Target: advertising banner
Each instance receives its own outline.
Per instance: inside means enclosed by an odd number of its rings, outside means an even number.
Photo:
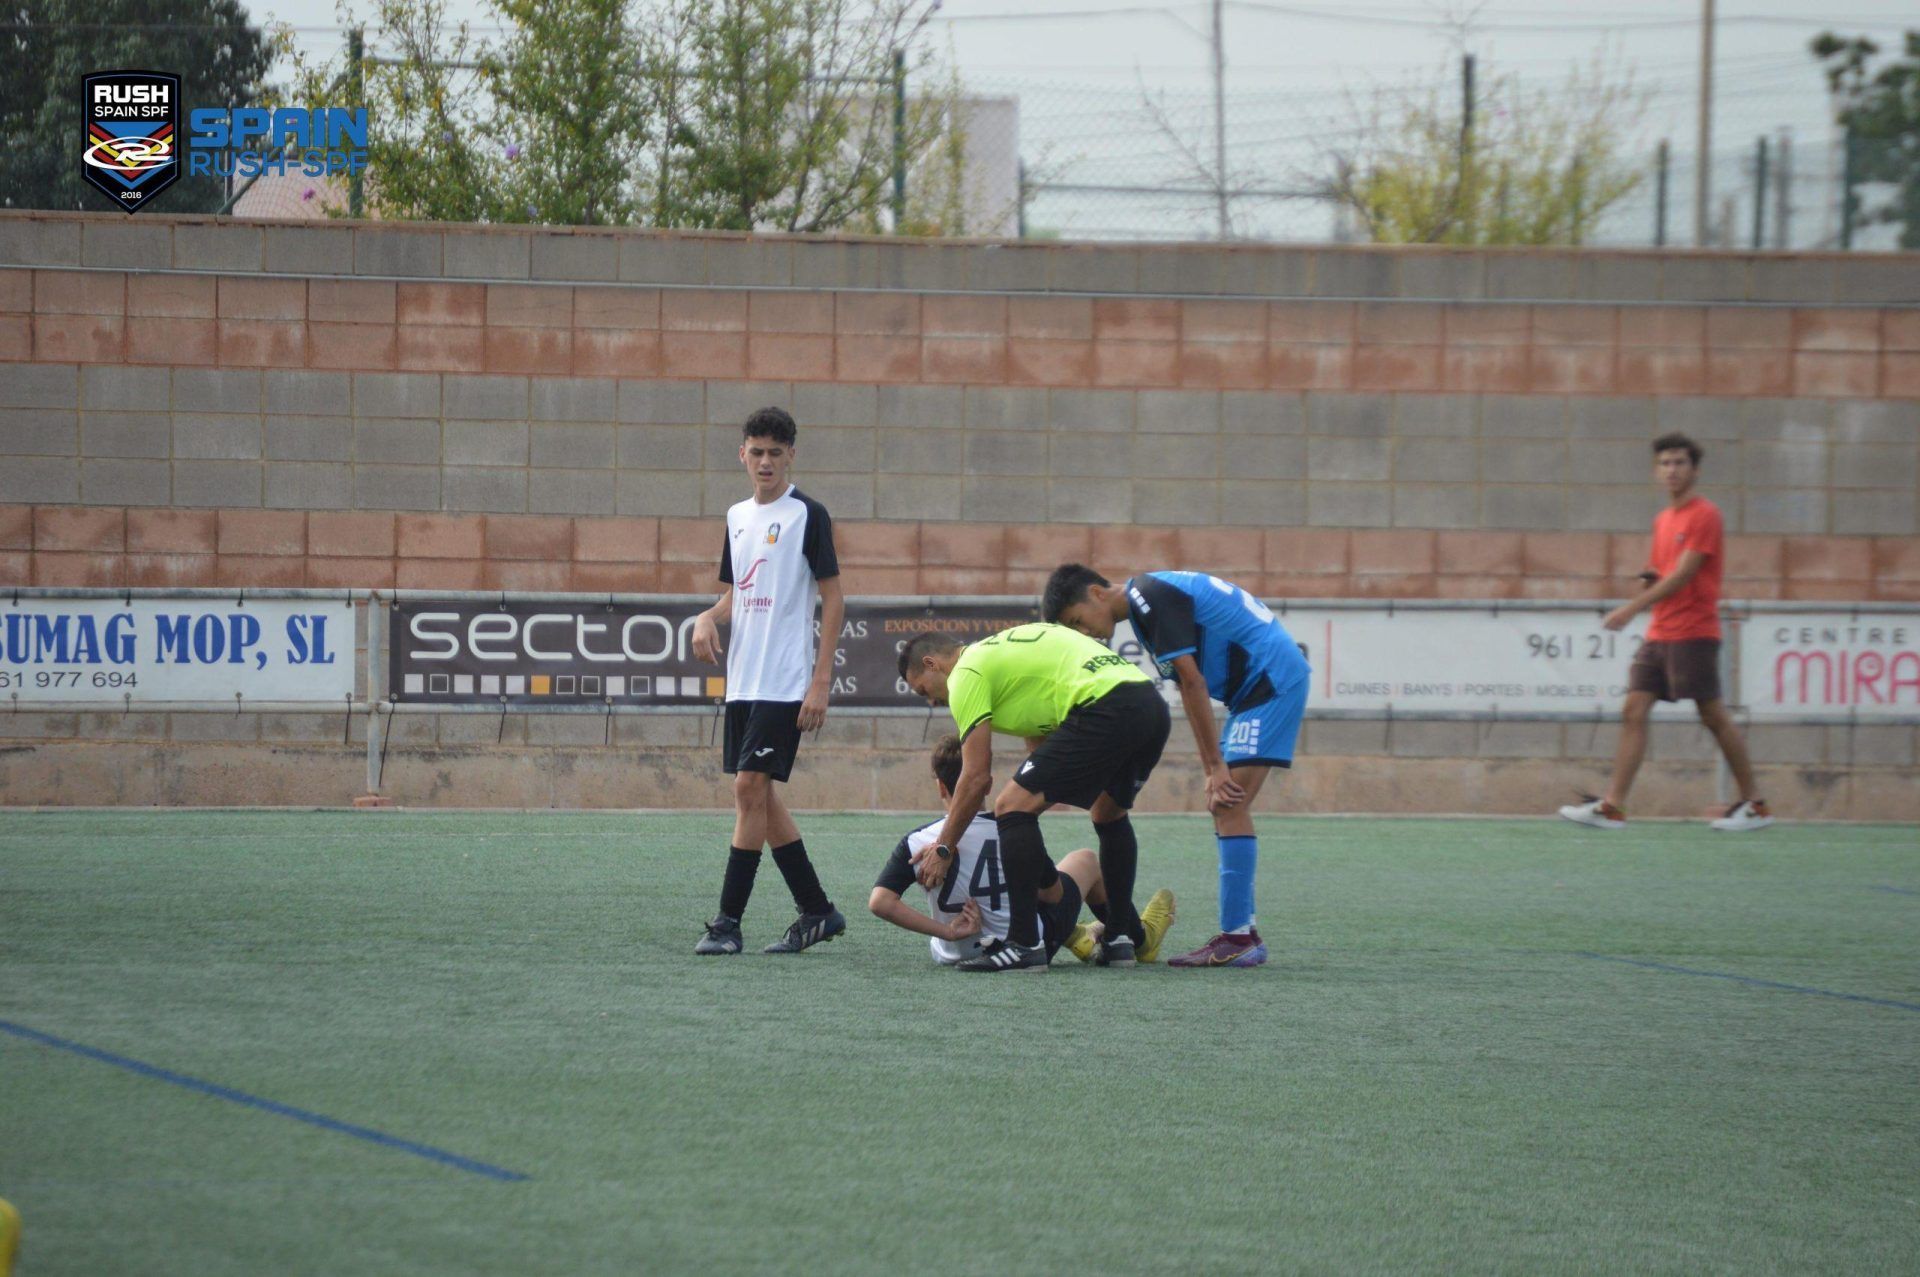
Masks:
[[[1912,719],[1920,715],[1920,615],[1754,611],[1740,626],[1740,701],[1753,715],[1852,714],[1864,719]]]
[[[510,705],[531,708],[565,705],[709,705],[726,697],[725,667],[700,661],[691,650],[694,620],[706,602],[490,602],[406,599],[392,608],[388,693],[395,702]],[[1036,618],[1030,608],[1005,603],[943,608],[936,614],[923,606],[880,606],[850,600],[834,658],[833,704],[845,707],[925,706],[897,678],[897,653],[904,640],[925,629],[941,629],[969,639]]]
[[[1645,622],[1619,634],[1605,631],[1594,608],[1523,612],[1391,610],[1384,606],[1370,610],[1292,609],[1278,615],[1315,669],[1310,708],[1417,714],[1424,711],[1593,713],[1617,711]],[[409,599],[394,606],[390,641],[389,695],[398,702],[536,707],[566,704],[709,705],[726,697],[725,666],[700,662],[691,651],[692,623],[705,602],[495,602]],[[874,605],[851,599],[835,654],[833,704],[850,708],[925,707],[897,677],[897,652],[910,636],[932,628],[968,640],[1037,618],[1031,607],[1009,599],[964,606]],[[1155,672],[1128,625],[1116,630],[1112,646],[1150,674]]]
[[[1616,712],[1625,694],[1629,667],[1646,631],[1644,616],[1620,633],[1605,630],[1595,608],[1524,611],[1393,609],[1383,605],[1365,610],[1290,608],[1275,614],[1305,651],[1314,673],[1309,708],[1363,711],[1501,713],[1571,713]]]
[[[343,702],[354,692],[354,611],[341,601],[34,597],[0,602],[0,705],[10,701],[121,705],[132,702]]]

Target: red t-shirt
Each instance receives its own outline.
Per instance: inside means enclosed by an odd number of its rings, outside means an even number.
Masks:
[[[1653,605],[1648,641],[1674,641],[1721,638],[1718,609],[1723,571],[1723,527],[1721,514],[1714,504],[1702,497],[1691,497],[1676,508],[1663,509],[1654,520],[1650,566],[1663,578],[1675,570],[1683,553],[1691,549],[1706,556],[1704,563],[1683,588]]]

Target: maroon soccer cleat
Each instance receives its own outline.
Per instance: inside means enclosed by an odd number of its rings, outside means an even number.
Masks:
[[[1185,968],[1226,967],[1251,967],[1263,964],[1267,961],[1267,949],[1256,929],[1250,929],[1248,933],[1241,935],[1221,933],[1193,952],[1169,959],[1167,966]]]

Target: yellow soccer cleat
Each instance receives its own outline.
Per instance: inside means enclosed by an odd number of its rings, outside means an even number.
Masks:
[[[1173,892],[1167,888],[1155,892],[1141,913],[1141,919],[1145,933],[1145,940],[1138,953],[1138,961],[1144,963],[1157,961],[1161,945],[1175,918],[1175,900]]]
[[[0,1199],[0,1277],[4,1277],[12,1272],[19,1245],[21,1230],[20,1216],[15,1208],[4,1199]]]
[[[1077,923],[1066,942],[1066,946],[1080,962],[1087,963],[1093,961],[1099,941],[1105,931],[1102,923],[1097,922],[1089,923]]]

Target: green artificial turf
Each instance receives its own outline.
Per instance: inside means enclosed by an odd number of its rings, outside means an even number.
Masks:
[[[1915,1271],[1920,1257],[1920,837],[1909,827],[1788,826],[1745,838],[1656,823],[1608,836],[1550,822],[1264,820],[1259,895],[1273,963],[1256,971],[1092,970],[1064,955],[1048,976],[970,978],[932,967],[923,941],[866,915],[865,892],[908,818],[813,815],[800,824],[851,932],[801,957],[694,958],[690,949],[716,898],[730,819],[717,814],[0,813],[0,1191],[26,1220],[18,1277],[93,1274],[1460,1271]],[[1182,905],[1172,947],[1195,945],[1214,929],[1214,843],[1201,819],[1141,817],[1141,892],[1172,885]],[[527,1176],[506,1181],[232,1101],[22,1036],[29,1030]],[[778,873],[766,866],[745,926],[752,949],[775,938],[791,913]],[[1054,854],[1088,842],[1084,819],[1047,819]]]

